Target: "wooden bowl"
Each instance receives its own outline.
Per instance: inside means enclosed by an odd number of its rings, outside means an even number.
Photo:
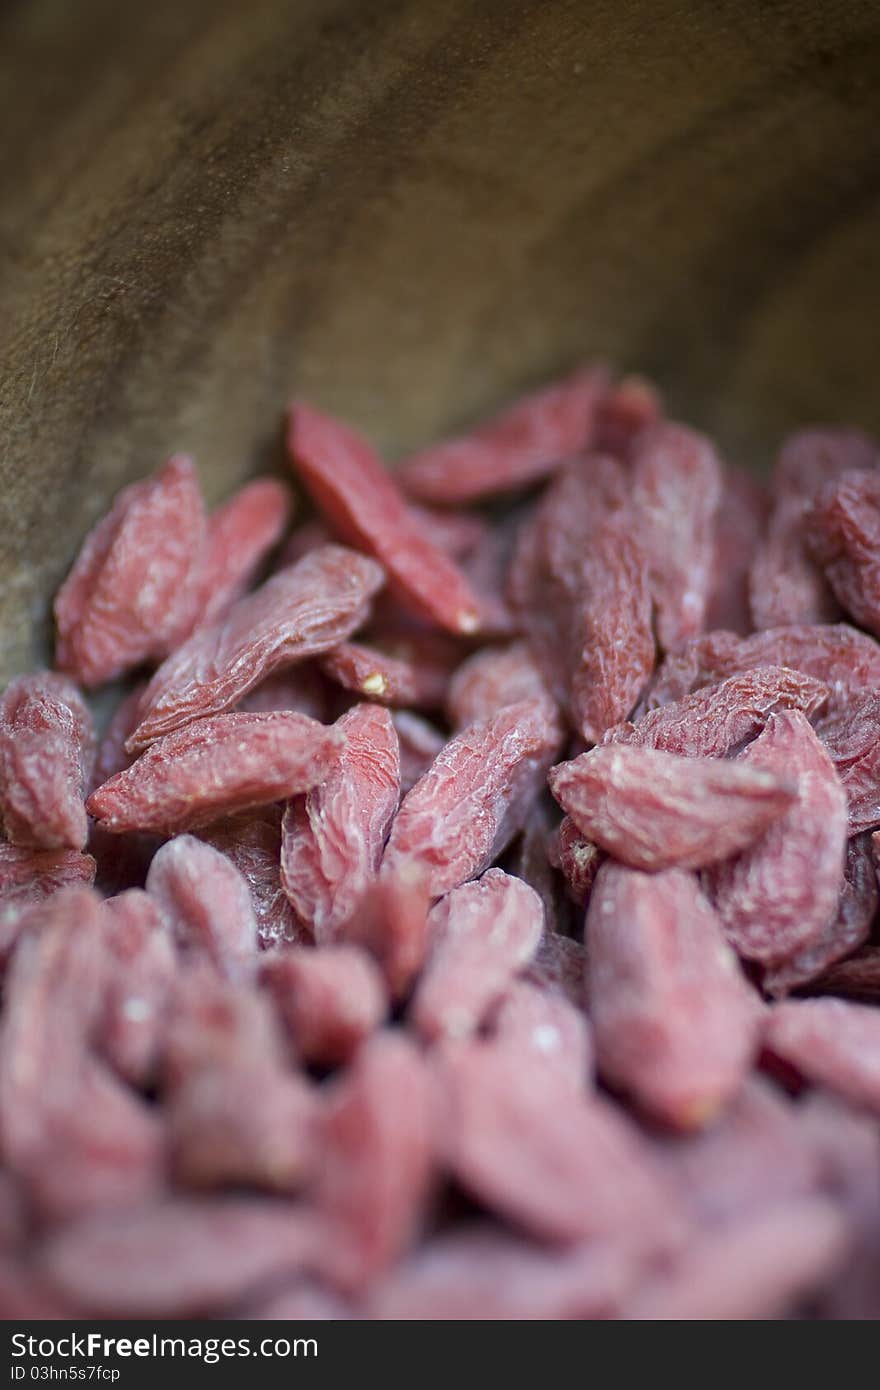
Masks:
[[[0,95],[3,190],[0,206],[1,435],[0,677],[45,654],[47,602],[85,532],[116,489],[178,447],[195,453],[211,500],[277,455],[282,408],[293,390],[344,414],[394,455],[497,403],[511,392],[593,353],[658,377],[676,412],[716,432],[729,456],[759,467],[794,422],[829,418],[880,427],[877,381],[880,296],[880,8],[870,1],[766,5],[757,0],[388,0],[153,0],[140,7],[109,0],[11,0],[0,13],[0,42],[9,78]]]

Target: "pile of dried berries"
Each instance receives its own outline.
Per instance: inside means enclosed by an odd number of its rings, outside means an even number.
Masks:
[[[708,439],[667,419],[652,387],[589,368],[527,398],[470,434],[422,451],[390,477],[363,439],[309,406],[292,408],[287,439],[291,465],[317,511],[288,534],[292,498],[282,482],[261,478],[207,515],[192,462],[182,455],[122,493],[88,539],[56,600],[57,670],[16,678],[0,700],[0,961],[5,974],[0,1035],[0,1312],[7,1317],[227,1315],[256,1318],[843,1318],[880,1316],[880,937],[875,936],[880,776],[880,455],[855,430],[810,429],[787,440],[769,486],[722,464]],[[82,690],[120,680],[118,708],[98,745]]]

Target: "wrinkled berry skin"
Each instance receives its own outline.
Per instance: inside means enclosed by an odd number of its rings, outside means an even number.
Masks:
[[[184,455],[175,455],[150,479],[134,483],[119,494],[111,510],[87,538],[71,572],[55,599],[55,616],[58,633],[56,665],[89,688],[100,685],[149,659],[163,656],[185,636],[201,606],[199,584],[205,529],[204,506],[193,461]]]
[[[329,545],[309,553],[299,563],[274,575],[260,588],[234,605],[225,619],[196,631],[155,673],[142,698],[139,724],[127,741],[128,751],[139,752],[153,741],[197,719],[227,711],[278,668],[314,656],[336,645],[359,627],[368,615],[370,601],[384,583],[384,574],[374,562],[342,547]]]
[[[324,778],[345,736],[297,713],[274,712],[262,714],[233,713],[198,720],[153,743],[133,764],[91,793],[87,808],[101,826],[117,834],[132,830],[153,830],[168,834],[207,825],[223,816],[267,804],[308,789]]]
[[[0,813],[6,838],[13,844],[44,850],[84,850],[88,833],[84,797],[91,774],[95,743],[91,715],[75,686],[67,678],[47,672],[18,678],[9,684],[0,701]]]
[[[729,940],[743,957],[772,966],[817,943],[836,908],[842,884],[847,831],[846,796],[829,756],[801,712],[787,711],[772,715],[763,732],[739,756],[744,765],[795,778],[798,797],[788,812],[774,823],[752,847],[711,873],[711,890]]]

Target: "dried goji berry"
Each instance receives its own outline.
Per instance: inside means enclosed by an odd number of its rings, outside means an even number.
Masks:
[[[388,998],[378,967],[364,950],[348,942],[319,949],[290,948],[272,953],[262,965],[261,977],[268,987],[297,1055],[310,1064],[336,1065],[347,1061],[362,1043],[384,1022],[388,1009]]]
[[[489,869],[478,881],[457,887],[433,907],[428,917],[429,954],[410,1007],[409,1019],[425,1038],[466,1037],[478,1029],[490,1007],[501,997],[513,977],[529,964],[543,933],[543,907],[537,895],[529,886],[497,869]]]
[[[856,430],[819,429],[803,430],[785,440],[773,474],[772,487],[775,506],[770,518],[768,535],[754,559],[749,581],[751,614],[755,628],[761,629],[790,624],[810,624],[831,621],[837,616],[837,606],[826,580],[806,548],[805,517],[820,486],[849,469],[870,468],[877,453],[870,441]]]
[[[715,519],[721,496],[721,467],[713,446],[706,438],[678,424],[662,422],[642,432],[633,446],[632,503],[638,535],[647,554],[659,642],[664,650],[677,650],[686,639],[703,629],[713,575]]]
[[[214,511],[208,519],[199,583],[200,599],[196,621],[199,626],[214,622],[226,614],[233,604],[248,588],[262,561],[277,543],[286,528],[291,513],[291,494],[279,480],[267,477],[252,481]]]
[[[774,965],[816,944],[836,908],[842,880],[847,827],[845,794],[829,757],[802,713],[792,710],[772,715],[762,733],[739,756],[745,764],[797,780],[797,800],[786,814],[771,825],[761,839],[735,859],[718,866],[711,874],[712,892],[730,941],[743,957]]]
[[[367,703],[355,706],[334,726],[344,752],[306,796],[288,803],[282,827],[281,876],[283,886],[298,915],[320,944],[338,937],[353,917],[379,868],[385,841],[399,800],[400,772],[397,735],[388,711]]]
[[[807,551],[804,529],[804,502],[795,498],[785,503],[777,503],[770,519],[768,533],[757,549],[752,561],[748,577],[749,605],[752,626],[758,630],[790,625],[814,625],[832,623],[840,616],[840,609],[820,569]]]
[[[13,679],[0,700],[0,810],[6,837],[11,843],[42,849],[84,850],[88,833],[84,797],[94,757],[94,735],[90,713],[74,685],[65,677],[46,672]]]
[[[227,713],[188,724],[150,745],[137,761],[92,793],[87,804],[89,811],[105,828],[117,834],[134,829],[155,830],[168,833],[203,826],[223,816],[305,791],[326,777],[344,739],[338,731],[296,713],[275,712],[264,714]]]
[[[327,1097],[314,1194],[320,1222],[327,1236],[321,1242],[321,1273],[344,1291],[358,1289],[393,1263],[414,1240],[423,1220],[435,1165],[435,1103],[431,1076],[415,1047],[402,1035],[384,1031],[364,1044],[343,1076],[334,1083]]]
[[[175,455],[152,478],[133,484],[120,493],[112,508],[85,541],[73,569],[55,598],[55,616],[58,632],[56,663],[88,687],[99,685],[152,658],[164,656],[187,632],[200,605],[199,578],[205,529],[204,507],[194,465],[187,456]]]
[[[273,1291],[268,1295],[258,1297],[236,1313],[236,1317],[251,1320],[288,1321],[344,1320],[353,1317],[349,1304],[321,1283],[307,1275],[302,1275],[293,1282]]]
[[[194,1188],[252,1188],[286,1193],[303,1187],[313,1167],[315,1151],[315,1124],[318,1102],[312,1086],[303,1076],[265,1064],[255,1066],[207,1067],[189,1072],[185,1080],[166,1097],[170,1162],[176,1184]]]
[[[849,427],[814,426],[794,432],[784,441],[773,471],[772,488],[776,498],[793,494],[809,501],[826,482],[850,470],[869,470],[880,464],[880,453],[874,441],[862,431]]]
[[[844,873],[837,906],[818,939],[812,945],[765,972],[762,986],[771,995],[783,995],[820,977],[829,965],[849,955],[867,939],[878,906],[878,883],[868,836],[860,835],[849,839],[847,846]]]
[[[786,1002],[775,1005],[768,1013],[764,1033],[764,1045],[773,1054],[780,1057],[809,1080],[838,1092],[856,1104],[880,1113],[880,1012],[875,1007],[839,999],[824,998]]]
[[[504,647],[487,647],[475,653],[460,665],[450,681],[446,701],[446,708],[453,727],[460,730],[470,724],[489,718],[505,705],[532,698],[550,698],[541,674],[526,642],[516,642]]]
[[[492,1035],[502,1040],[505,1045],[515,1045],[524,1049],[528,1055],[544,1061],[547,1066],[564,1071],[579,1091],[592,1082],[594,1067],[592,1035],[585,1014],[556,989],[541,987],[526,979],[517,979],[510,985],[491,1018]]]
[[[445,736],[429,721],[408,710],[392,712],[392,718],[399,740],[401,771],[401,795],[405,795],[425,773],[442,749],[446,741]]]
[[[344,541],[370,551],[381,563],[395,589],[416,611],[454,633],[474,633],[480,626],[479,603],[458,565],[434,545],[367,443],[346,426],[301,403],[291,408],[287,440],[291,461],[316,502]]]
[[[656,1137],[654,1152],[695,1222],[702,1227],[734,1228],[750,1214],[814,1192],[819,1182],[819,1162],[814,1146],[805,1140],[799,1110],[784,1093],[762,1076],[750,1076],[724,1114],[697,1134],[668,1134]]]
[[[552,793],[586,838],[629,867],[650,871],[677,867],[696,869],[727,858],[751,844],[792,805],[796,795],[795,782],[780,775],[717,758],[683,757],[636,745],[608,744],[551,769],[548,780]]]
[[[404,863],[412,863],[425,872],[428,892],[438,897],[481,873],[499,855],[521,827],[560,743],[560,732],[545,700],[530,700],[507,706],[492,718],[470,726],[448,742],[426,774],[405,797],[394,820],[382,867],[391,873]]]
[[[716,516],[712,581],[705,612],[706,629],[723,629],[746,635],[752,630],[749,596],[749,573],[759,545],[764,534],[769,503],[766,490],[758,479],[741,470],[728,469],[724,478],[721,502]]]
[[[648,1249],[666,1246],[680,1237],[681,1221],[674,1198],[635,1130],[621,1113],[601,1098],[574,1094],[569,1075],[547,1067],[541,1058],[527,1055],[517,1043],[467,1041],[446,1045],[435,1053],[444,1103],[441,1133],[445,1160],[458,1182],[484,1205],[540,1238],[564,1242],[612,1236]]]
[[[107,975],[98,1039],[99,1048],[117,1072],[134,1086],[144,1086],[154,1080],[169,1001],[178,964],[170,933],[155,899],[140,889],[130,889],[115,897],[107,899],[102,908]]]
[[[162,1061],[163,1088],[178,1089],[191,1074],[214,1068],[229,1072],[240,1068],[255,1069],[269,1065],[272,1069],[282,1069],[289,1065],[289,1052],[280,1022],[276,1016],[271,999],[250,980],[232,980],[219,974],[204,957],[195,958],[180,972],[169,1006],[169,1019],[163,1040]]]
[[[757,1049],[759,1009],[732,951],[725,945],[721,924],[692,875],[675,870],[649,875],[608,863],[601,868],[590,901],[586,930],[590,1018],[593,1026],[599,1071],[608,1081],[633,1095],[640,1106],[666,1123],[683,1129],[698,1128],[713,1120],[739,1090]]]
[[[806,533],[811,552],[821,567],[838,601],[847,614],[876,635],[880,635],[880,472],[847,472],[821,489],[806,519]]]
[[[853,1231],[839,1205],[816,1196],[786,1203],[776,1208],[755,1214],[730,1231],[706,1233],[692,1242],[673,1265],[649,1280],[622,1316],[628,1320],[748,1320],[784,1317],[786,1310],[815,1291],[838,1270],[852,1243]]]
[[[847,700],[852,693],[873,689],[880,681],[880,645],[872,638],[844,624],[779,626],[741,639],[731,632],[719,631],[706,633],[687,644],[680,654],[667,656],[658,671],[644,702],[649,709],[676,701],[706,685],[764,666],[779,666],[795,669],[812,676],[829,687],[833,704]]]
[[[199,837],[229,858],[248,884],[261,945],[267,947],[283,941],[291,943],[307,939],[309,933],[298,917],[284,890],[281,880],[282,811],[274,804],[213,823],[198,832]]]
[[[728,678],[714,685],[705,686],[673,703],[666,704],[648,712],[632,723],[622,724],[608,731],[604,742],[633,744],[690,757],[724,757],[758,734],[776,712],[794,710],[810,717],[823,709],[828,701],[828,687],[818,680],[799,671],[778,667],[764,666]]]
[[[296,565],[275,575],[254,593],[239,600],[224,620],[196,632],[156,673],[143,696],[141,722],[126,744],[134,751],[194,720],[231,708],[277,668],[326,651],[360,627],[368,613],[370,600],[383,583],[383,573],[372,560],[339,546],[325,546],[309,554]]]
[[[163,1184],[163,1138],[161,1124],[139,1097],[125,1087],[89,1049],[90,1036],[98,1025],[106,980],[99,900],[89,889],[66,889],[35,910],[18,942],[6,983],[8,993],[0,1034],[0,1135],[6,1168],[16,1176],[36,1210],[48,1220],[62,1220],[95,1207],[130,1205],[150,1198]]]
[[[359,696],[390,705],[435,709],[442,707],[451,675],[462,658],[462,649],[454,640],[435,632],[415,633],[374,631],[368,640],[343,642],[321,658],[321,668],[330,677]]]
[[[98,1213],[55,1234],[40,1253],[39,1266],[56,1291],[71,1298],[77,1307],[98,1314],[144,1318],[215,1313],[259,1286],[306,1266],[314,1245],[314,1229],[300,1206],[263,1197],[177,1197],[115,1213]]]
[[[94,880],[96,867],[93,856],[72,851],[41,851],[0,841],[0,906],[4,907],[39,902],[66,887],[90,885]]]
[[[234,977],[247,974],[255,968],[258,938],[257,925],[247,882],[230,860],[210,845],[190,835],[178,835],[162,846],[153,858],[146,880],[146,891],[155,899],[178,944],[184,951],[205,954],[222,972]]]
[[[851,836],[880,823],[880,695],[874,691],[854,696],[848,702],[839,705],[817,723],[816,729],[831,757],[847,795],[849,826]]]
[[[663,416],[663,403],[661,395],[654,384],[639,376],[627,376],[614,385],[601,399],[597,412],[595,438],[595,447],[623,459],[629,459],[634,442],[645,428],[659,422]]]
[[[637,1277],[639,1262],[632,1252],[611,1242],[590,1242],[564,1250],[548,1250],[492,1226],[472,1224],[435,1236],[393,1271],[369,1294],[369,1317],[378,1320],[525,1320],[600,1319],[616,1317]]]
[[[655,654],[646,556],[633,533],[633,520],[628,508],[629,485],[620,463],[603,456],[591,457],[561,472],[547,491],[532,521],[522,529],[510,573],[511,601],[531,645],[538,666],[556,699],[568,709],[574,726],[589,742],[597,742],[607,728],[628,716],[652,671]]]
[[[570,816],[565,816],[548,843],[548,856],[551,863],[561,871],[566,881],[568,895],[575,906],[586,907],[597,872],[603,858],[601,850],[584,836]]]
[[[404,461],[399,471],[402,486],[411,495],[430,502],[446,504],[465,503],[532,484],[592,443],[597,410],[607,384],[607,372],[601,367],[582,368],[556,383],[524,397],[466,435],[429,446]]]
[[[381,965],[393,1001],[400,1000],[407,994],[424,961],[427,949],[427,916],[431,902],[425,874],[421,866],[404,860],[394,869],[384,871],[371,883],[358,914],[350,926],[349,935],[367,948]]]

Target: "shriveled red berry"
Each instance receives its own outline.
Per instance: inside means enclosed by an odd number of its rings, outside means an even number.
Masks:
[[[33,910],[18,941],[5,986],[5,1005],[0,1037],[0,1134],[5,1166],[14,1175],[36,1210],[47,1220],[63,1220],[94,1208],[131,1205],[150,1199],[163,1184],[163,1135],[160,1121],[137,1095],[122,1084],[89,1045],[99,1024],[106,980],[100,899],[90,889],[66,889]]]
[[[91,772],[95,742],[91,716],[74,684],[64,677],[45,672],[13,679],[0,700],[0,811],[6,838],[14,844],[49,850],[84,850],[88,833],[84,797]]]
[[[485,1206],[541,1239],[570,1243],[589,1238],[613,1237],[655,1250],[680,1237],[681,1226],[674,1199],[637,1132],[622,1113],[598,1097],[574,1094],[569,1075],[549,1068],[540,1057],[528,1057],[518,1044],[471,1041],[445,1045],[437,1059],[444,1104],[441,1132],[445,1159],[456,1180]]]
[[[267,947],[282,942],[296,942],[307,939],[308,933],[284,891],[281,879],[282,812],[280,806],[271,805],[239,814],[211,824],[198,832],[199,837],[229,858],[248,884],[261,945]]]
[[[442,707],[451,676],[462,657],[461,645],[444,634],[434,632],[416,633],[375,631],[368,640],[343,642],[321,658],[321,668],[331,679],[359,696],[390,705],[437,710]]]
[[[525,396],[467,434],[429,446],[403,461],[399,471],[402,487],[413,496],[429,502],[448,504],[466,503],[529,485],[590,445],[596,425],[596,414],[607,384],[607,374],[602,367],[581,368],[559,382]]]
[[[108,899],[103,903],[103,935],[107,956],[107,980],[98,1037],[100,1050],[119,1074],[137,1088],[154,1081],[171,996],[178,967],[178,960],[169,928],[155,899],[142,890],[134,888]]]
[[[836,907],[842,881],[847,828],[845,794],[829,757],[803,714],[793,709],[772,715],[763,732],[740,755],[743,764],[796,780],[798,798],[786,814],[775,822],[752,847],[711,872],[712,893],[730,941],[742,956],[768,964],[778,963],[816,944]]]
[[[760,732],[775,713],[791,710],[801,712],[808,718],[823,710],[828,700],[828,687],[813,677],[783,667],[765,666],[702,688],[676,701],[647,712],[632,723],[622,724],[609,730],[604,741],[608,743],[627,743],[690,757],[724,758]]]
[[[71,1297],[77,1307],[108,1316],[148,1318],[219,1313],[235,1300],[273,1280],[306,1267],[313,1249],[314,1233],[300,1206],[267,1197],[223,1197],[175,1197],[114,1213],[100,1213],[59,1231],[40,1252],[39,1265],[54,1290]]]
[[[222,617],[246,591],[264,558],[278,542],[287,526],[291,511],[291,495],[288,489],[275,478],[258,478],[244,487],[209,515],[199,581],[200,605],[196,620],[199,626],[212,623]]]
[[[531,698],[550,698],[542,675],[526,643],[519,641],[504,647],[486,647],[465,660],[454,673],[448,687],[446,706],[453,727],[461,729],[472,723],[489,718],[505,705]]]
[[[297,1055],[309,1064],[336,1065],[348,1061],[362,1043],[384,1023],[388,1008],[388,998],[379,968],[363,949],[350,943],[343,943],[316,950],[307,947],[289,948],[271,953],[262,966],[261,977],[268,988]]]
[[[632,449],[632,503],[637,534],[647,554],[659,642],[665,650],[676,650],[703,627],[713,579],[715,519],[721,497],[722,479],[720,463],[713,447],[706,437],[675,423],[661,422],[641,432]]]
[[[230,860],[213,847],[190,835],[178,835],[162,846],[153,858],[146,880],[146,889],[158,904],[175,939],[183,950],[205,955],[223,972],[234,978],[255,970],[258,939],[257,923],[247,882]]]
[[[856,1104],[880,1114],[880,1013],[874,1006],[838,999],[818,998],[779,1003],[768,1012],[764,1033],[764,1045],[773,1054],[780,1057],[809,1080],[838,1092]]]
[[[552,865],[561,871],[566,881],[568,896],[574,904],[582,908],[587,904],[598,869],[603,859],[602,851],[584,836],[570,816],[565,816],[548,843],[548,856]]]
[[[584,835],[623,864],[649,871],[678,867],[696,869],[727,858],[751,844],[792,805],[796,795],[795,783],[778,774],[749,768],[734,761],[713,758],[685,757],[633,745],[608,743],[550,770],[550,790]]]
[[[321,943],[338,938],[356,912],[379,868],[388,831],[399,801],[400,777],[399,745],[389,712],[366,702],[353,707],[335,726],[341,753],[307,795],[288,803],[282,827],[281,883],[299,918]]]
[[[480,627],[479,602],[463,573],[449,556],[434,544],[367,443],[345,425],[303,404],[296,404],[290,411],[287,440],[291,460],[316,503],[343,540],[372,554],[381,563],[397,593],[418,612],[453,633],[471,634]]]
[[[324,779],[343,741],[338,732],[300,714],[278,712],[265,714],[226,713],[188,724],[152,744],[133,764],[92,793],[87,804],[89,811],[103,827],[117,834],[132,830],[155,830],[169,833],[204,826],[223,816],[267,804],[308,789]]]
[[[190,458],[176,454],[152,477],[122,490],[110,511],[87,538],[71,572],[55,598],[55,616],[58,632],[56,664],[89,688],[104,683],[147,660],[165,655],[187,632],[199,607],[199,579],[205,530],[204,506],[194,466]]]
[[[491,1033],[504,1043],[521,1047],[529,1057],[541,1060],[549,1067],[564,1071],[578,1092],[593,1084],[594,1052],[591,1028],[582,1009],[577,1008],[562,992],[551,987],[542,987],[527,979],[514,980],[491,1016]]]
[[[394,820],[383,862],[383,871],[393,872],[409,862],[425,873],[427,890],[436,897],[480,874],[516,835],[545,777],[560,740],[560,732],[546,701],[532,700],[505,707],[495,717],[470,726],[450,740],[422,779],[406,795]]]
[[[492,1004],[499,999],[514,976],[528,965],[540,942],[544,924],[543,905],[535,892],[519,879],[512,878],[499,869],[489,869],[479,880],[458,887],[437,903],[428,916],[429,953],[409,1011],[410,1021],[425,1038],[466,1037],[477,1030]]]
[[[687,644],[680,654],[667,656],[659,668],[644,702],[648,710],[678,700],[702,687],[760,667],[771,666],[791,668],[809,675],[828,685],[833,705],[847,700],[850,694],[870,690],[880,681],[880,645],[873,638],[845,624],[809,624],[772,628],[741,639],[731,632],[719,631],[706,633]]]
[[[12,845],[0,840],[0,908],[11,908],[41,901],[66,887],[87,886],[94,881],[96,866],[93,856],[69,850],[47,851]]]
[[[296,565],[275,575],[254,593],[239,600],[224,620],[196,632],[156,673],[143,696],[140,724],[126,743],[130,750],[138,751],[159,738],[197,719],[230,709],[278,667],[303,660],[331,648],[356,630],[367,617],[370,600],[383,583],[383,573],[374,562],[340,546],[327,546],[311,552]]]
[[[396,1261],[418,1235],[435,1169],[435,1115],[432,1077],[414,1045],[402,1035],[386,1032],[377,1034],[359,1050],[353,1062],[327,1096],[314,1194],[322,1234],[320,1261],[325,1277],[344,1290],[359,1289]]]
[[[849,616],[876,635],[880,635],[880,472],[849,471],[821,488],[806,519],[806,534],[812,554],[821,567],[838,601]]]
[[[608,863],[599,872],[590,902],[585,936],[588,956],[589,1007],[600,1073],[613,1084],[633,1095],[639,1105],[663,1122],[682,1129],[700,1128],[713,1120],[738,1091],[748,1072],[758,1044],[759,1007],[731,949],[725,944],[721,923],[692,875],[675,870],[649,875]]]
[[[848,839],[844,872],[837,905],[821,934],[813,944],[766,971],[763,980],[763,987],[770,995],[783,995],[822,976],[829,966],[849,955],[867,940],[878,907],[878,884],[869,835],[858,835]]]
[[[368,1305],[370,1318],[381,1320],[522,1320],[600,1319],[616,1317],[637,1277],[639,1259],[630,1251],[612,1242],[588,1242],[568,1250],[548,1249],[488,1224],[471,1223],[434,1236],[371,1290]]]

